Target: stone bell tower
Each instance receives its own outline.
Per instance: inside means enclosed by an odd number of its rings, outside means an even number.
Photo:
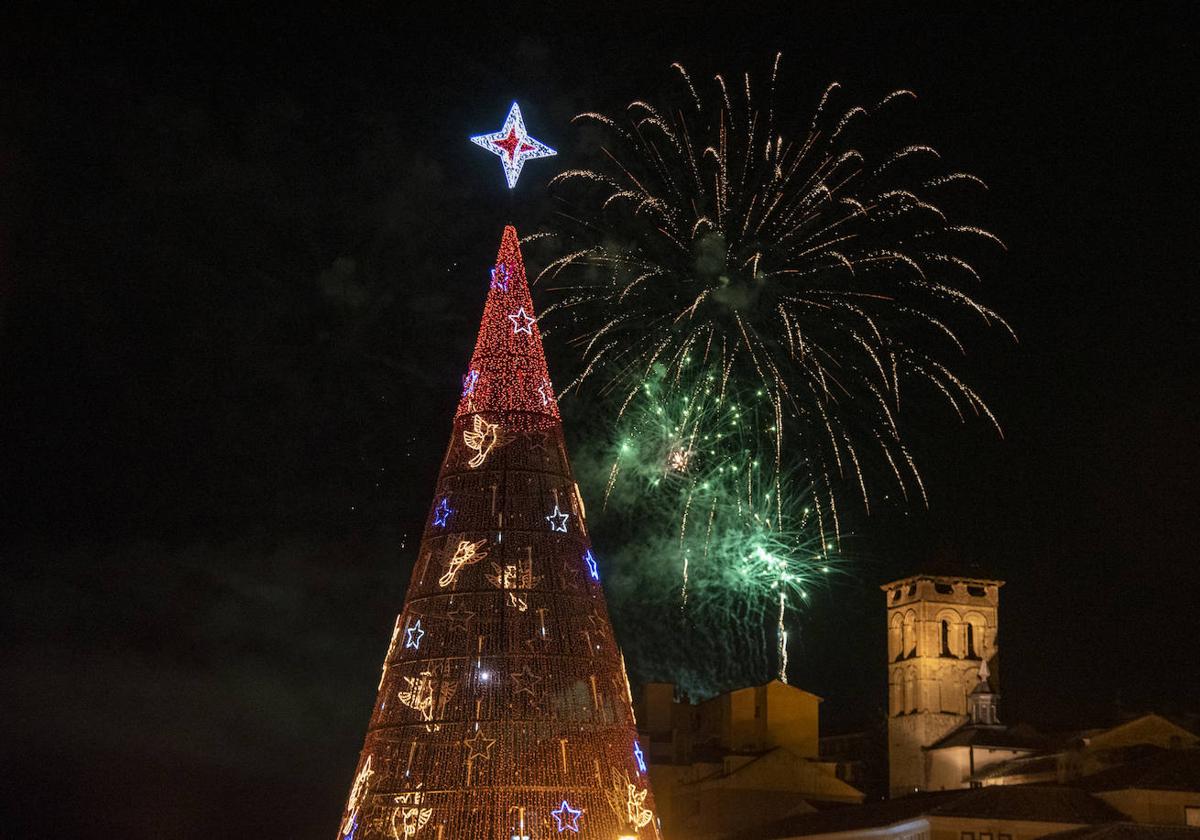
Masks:
[[[969,720],[969,697],[985,673],[992,691],[998,688],[997,636],[999,590],[1003,581],[950,576],[916,575],[888,583],[880,588],[885,592],[888,615],[888,715],[889,791],[892,798],[928,788],[929,769],[925,748]]]

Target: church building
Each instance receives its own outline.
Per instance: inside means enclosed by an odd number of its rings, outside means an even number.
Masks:
[[[1036,840],[1200,840],[1200,738],[1180,724],[1157,714],[1136,715],[1110,727],[1051,733],[1001,722],[998,647],[1000,580],[950,575],[918,574],[884,584],[887,625],[887,784],[882,780],[882,731],[821,737],[818,724],[819,696],[777,681],[728,692],[698,703],[680,702],[671,684],[649,684],[635,707],[639,733],[662,818],[663,840]],[[868,801],[862,790],[886,789],[889,797]]]
[[[1031,754],[1042,746],[1037,739],[1000,724],[998,709],[998,629],[999,591],[1004,581],[950,576],[916,575],[885,584],[888,624],[888,728],[889,794],[894,797],[916,792],[962,788],[984,767]]]

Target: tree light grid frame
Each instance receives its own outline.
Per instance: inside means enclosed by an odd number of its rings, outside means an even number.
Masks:
[[[534,314],[515,229],[507,227],[496,262],[507,283],[490,283],[477,344],[467,371],[477,371],[472,392],[462,394],[403,609],[395,626],[423,630],[417,648],[405,644],[414,633],[393,633],[350,798],[338,830],[338,840],[493,840],[498,837],[659,838],[653,796],[637,759],[638,743],[624,666],[597,576],[581,500],[570,467],[536,320],[528,333],[514,333],[509,315],[521,309]],[[553,511],[569,518],[566,532],[547,525]],[[443,517],[446,499],[453,499],[452,516]],[[474,437],[494,426],[495,436]]]

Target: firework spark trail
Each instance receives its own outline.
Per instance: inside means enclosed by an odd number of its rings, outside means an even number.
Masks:
[[[867,511],[882,482],[925,502],[923,483],[901,433],[901,392],[919,383],[945,400],[960,418],[979,414],[1000,429],[991,410],[955,370],[951,356],[965,354],[956,323],[963,314],[1009,329],[1001,317],[973,297],[979,281],[972,242],[1003,248],[999,238],[982,228],[953,219],[938,197],[957,186],[984,188],[983,181],[968,173],[940,171],[941,156],[922,142],[885,146],[871,129],[890,108],[916,98],[912,91],[896,90],[872,107],[834,108],[839,86],[832,83],[821,96],[814,115],[797,132],[774,102],[780,59],[776,55],[763,102],[754,100],[748,74],[740,85],[715,77],[714,95],[706,96],[681,65],[674,64],[684,95],[667,104],[636,100],[621,119],[588,112],[575,118],[608,133],[601,166],[567,170],[553,180],[555,190],[573,200],[576,222],[594,241],[551,263],[539,278],[556,278],[559,301],[582,347],[583,371],[568,390],[597,377],[625,408],[659,366],[665,399],[696,392],[698,382],[715,382],[713,401],[718,404],[728,388],[761,393],[772,422],[755,425],[753,452],[768,452],[776,477],[800,469],[813,492],[820,539],[840,539],[837,493],[850,486]],[[687,453],[710,432],[700,411],[680,451]],[[615,463],[607,490],[611,493],[619,472]]]
[[[716,636],[722,645],[738,645],[752,679],[761,679],[770,672],[787,681],[789,606],[803,605],[811,585],[825,580],[836,563],[831,554],[834,545],[820,541],[811,508],[801,506],[791,487],[755,448],[759,440],[756,430],[776,421],[771,401],[762,389],[741,397],[713,372],[698,376],[690,365],[681,379],[691,384],[685,392],[660,364],[622,409],[606,468],[608,496],[618,495],[621,508],[638,511],[650,521],[677,520],[672,543],[641,555],[654,558],[651,565],[639,560],[640,574],[651,574],[677,555],[683,572],[677,591],[678,615],[692,637]],[[768,643],[764,634],[768,623],[774,626],[774,645]]]

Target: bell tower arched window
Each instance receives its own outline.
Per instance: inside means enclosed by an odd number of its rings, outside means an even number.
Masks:
[[[898,612],[892,616],[889,629],[888,642],[888,662],[894,662],[903,658],[905,652],[903,648],[903,618]]]
[[[912,657],[916,655],[917,651],[916,626],[915,627],[916,617],[915,612],[910,610],[904,617],[903,630],[903,652],[905,657]]]
[[[972,611],[964,617],[964,656],[969,659],[977,661],[988,657],[987,644],[987,619],[977,611]]]

